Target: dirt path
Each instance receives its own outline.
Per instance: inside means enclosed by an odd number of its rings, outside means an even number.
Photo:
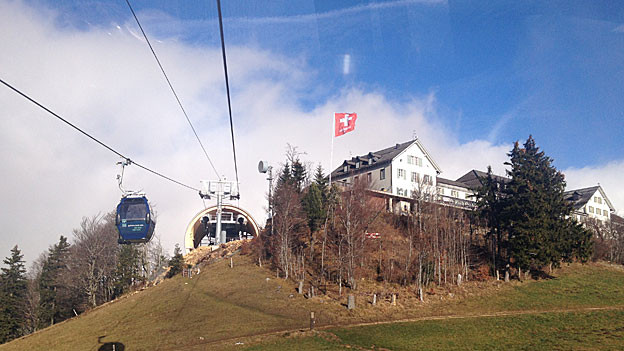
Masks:
[[[614,306],[595,307],[573,308],[563,308],[543,310],[502,311],[489,313],[477,314],[445,315],[420,317],[392,320],[372,322],[366,322],[347,324],[334,324],[319,326],[314,330],[323,331],[336,328],[352,328],[365,326],[424,321],[430,321],[459,319],[482,318],[511,316],[524,315],[535,315],[553,313],[563,313],[603,311],[614,310],[624,310],[624,305],[618,305]],[[249,346],[254,341],[258,341],[266,337],[277,336],[285,334],[300,334],[304,335],[310,331],[301,327],[296,329],[274,331],[270,332],[234,338],[225,339],[203,343],[196,344],[178,348],[167,348],[163,350],[179,350],[202,346],[205,347],[229,344],[234,345],[238,342],[246,341],[243,345]]]

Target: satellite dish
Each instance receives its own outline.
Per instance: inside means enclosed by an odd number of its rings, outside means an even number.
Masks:
[[[269,166],[267,161],[259,161],[258,166],[258,171],[261,173],[266,173],[268,170]]]

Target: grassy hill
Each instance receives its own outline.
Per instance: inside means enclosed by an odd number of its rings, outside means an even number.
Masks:
[[[460,348],[475,344],[489,349],[495,340],[527,340],[527,335],[549,343],[548,335],[602,335],[598,338],[622,345],[624,294],[624,270],[608,265],[575,265],[559,270],[555,279],[525,282],[469,282],[459,287],[430,290],[425,303],[420,303],[411,289],[362,284],[357,297],[357,309],[348,312],[343,305],[347,298],[332,291],[326,296],[307,299],[296,293],[294,283],[276,278],[274,272],[257,266],[247,257],[236,255],[231,269],[227,259],[203,267],[200,274],[190,278],[178,276],[155,286],[99,307],[78,317],[1,346],[0,350],[99,350],[112,349],[113,342],[119,349],[133,350],[272,349],[341,349],[352,346],[370,349],[373,344],[392,349],[410,349],[419,342],[425,348]],[[398,307],[382,300],[377,306],[371,306],[368,292],[384,290],[400,293]],[[309,311],[316,311],[318,332],[300,332],[309,326]],[[364,323],[386,322],[403,319],[402,323],[349,326]],[[527,348],[526,344],[511,344],[507,348]],[[591,312],[587,308],[608,308]],[[611,336],[618,336],[617,341],[611,340]]]

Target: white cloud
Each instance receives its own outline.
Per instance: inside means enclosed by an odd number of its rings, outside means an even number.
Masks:
[[[28,7],[18,2],[0,2],[0,76],[58,113],[140,163],[197,188],[201,179],[212,179],[214,175],[144,42],[137,39],[123,24],[120,31],[94,27],[86,31],[59,28],[54,25],[55,13]],[[490,163],[499,174],[511,145],[495,145],[488,141],[476,140],[462,144],[437,118],[437,102],[434,94],[402,102],[394,101],[382,92],[347,88],[328,100],[318,102],[311,110],[300,106],[305,94],[318,88],[313,79],[315,73],[303,62],[258,49],[230,46],[228,52],[242,198],[239,205],[251,211],[261,225],[264,219],[266,180],[255,168],[260,158],[276,165],[283,161],[286,142],[307,153],[305,160],[329,169],[332,114],[336,111],[356,111],[359,117],[355,131],[335,140],[334,166],[352,155],[362,154],[411,139],[415,131],[443,170],[442,176],[453,180],[472,168],[485,169]],[[0,162],[2,166],[0,217],[3,227],[0,237],[0,256],[7,255],[13,245],[18,244],[30,261],[62,235],[70,236],[82,217],[113,210],[120,197],[115,178],[118,171],[117,157],[45,113],[6,88],[0,86]],[[230,179],[234,179],[228,119],[219,47],[202,48],[159,37],[155,47],[187,111],[218,170]],[[175,243],[182,243],[187,223],[203,206],[198,194],[133,167],[126,168],[125,187],[145,190],[158,213],[157,231],[170,252]]]

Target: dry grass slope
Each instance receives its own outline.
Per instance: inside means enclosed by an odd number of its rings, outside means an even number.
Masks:
[[[401,319],[449,316],[468,316],[509,311],[543,311],[595,307],[624,306],[624,272],[611,266],[601,265],[571,266],[558,271],[556,279],[520,283],[484,282],[468,282],[460,287],[433,290],[425,303],[420,303],[412,290],[398,287],[364,284],[358,296],[358,309],[348,312],[342,305],[347,299],[330,290],[329,296],[307,299],[296,293],[294,283],[275,278],[275,273],[257,266],[248,257],[235,255],[233,268],[229,268],[229,259],[216,261],[201,268],[201,273],[191,278],[178,276],[140,292],[129,295],[70,320],[1,346],[0,350],[103,350],[115,343],[124,346],[124,350],[164,350],[241,349],[240,341],[247,345],[289,346],[293,343],[331,349],[342,348],[344,344],[316,337],[291,338],[309,325],[309,311],[316,311],[319,329],[341,327],[358,323],[391,321]],[[386,301],[375,307],[369,303],[369,292],[382,290],[400,292],[399,306],[391,306]],[[354,343],[361,339],[365,344],[371,341],[354,332]],[[350,333],[336,331],[328,334],[349,337]],[[403,327],[408,334],[412,327]]]

